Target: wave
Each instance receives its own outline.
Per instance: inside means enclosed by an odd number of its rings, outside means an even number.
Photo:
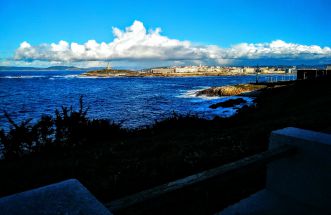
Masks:
[[[17,75],[15,76],[0,76],[0,78],[5,79],[27,79],[40,78],[44,78],[48,76],[42,75]]]
[[[209,100],[219,99],[221,97],[215,96],[207,96],[203,95],[199,96],[195,95],[200,91],[208,88],[210,87],[200,87],[197,89],[188,90],[182,93],[175,97],[182,98],[189,98]]]
[[[202,100],[201,98],[200,102],[199,102],[195,100],[193,102],[194,105],[191,109],[192,112],[197,114],[202,117],[208,119],[212,119],[217,116],[219,117],[226,118],[230,117],[236,114],[239,109],[243,108],[243,106],[248,105],[246,106],[251,106],[255,104],[253,98],[241,96],[230,96],[228,97],[219,97],[212,99],[206,100]],[[241,98],[245,100],[246,102],[242,104],[236,105],[232,107],[219,107],[215,109],[210,108],[211,105],[221,102],[224,102],[231,99],[238,99],[236,98]]]
[[[107,78],[109,77],[105,77],[93,76],[77,76],[77,78],[84,79],[95,79],[104,78],[102,79]]]
[[[67,75],[54,75],[49,77],[55,79],[56,78],[61,79],[62,78],[67,79],[76,78],[80,76],[76,74],[71,74]]]
[[[67,75],[16,75],[0,76],[1,79],[49,79],[53,80],[54,79],[67,79],[76,78],[80,78],[80,76],[75,74],[71,74]]]
[[[66,75],[14,75],[0,76],[0,79],[47,79],[51,80],[60,79],[73,79],[77,78],[82,79],[101,79],[114,78],[112,77],[108,77],[90,76],[82,76],[79,74],[68,74]]]

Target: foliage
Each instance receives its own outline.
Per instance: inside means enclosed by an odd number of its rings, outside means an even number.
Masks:
[[[93,120],[88,119],[87,116],[88,108],[85,109],[83,105],[83,98],[80,96],[79,103],[79,111],[74,111],[72,105],[70,108],[66,107],[62,107],[61,110],[55,110],[55,117],[47,115],[42,116],[40,120],[32,126],[30,123],[31,119],[23,121],[19,124],[15,123],[7,112],[3,112],[11,126],[10,130],[7,132],[0,130],[0,148],[3,158],[12,160],[13,159],[19,158],[25,155],[42,151],[50,147],[67,147],[71,148],[91,142],[94,140],[109,140],[110,137],[116,138],[122,135],[124,132],[120,125],[114,123],[108,120],[101,119]]]

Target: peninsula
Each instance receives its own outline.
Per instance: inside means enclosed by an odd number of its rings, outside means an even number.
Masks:
[[[80,76],[87,77],[149,77],[185,77],[208,76],[229,76],[231,75],[236,76],[241,75],[264,74],[285,74],[292,73],[296,70],[294,68],[280,67],[282,68],[274,67],[231,67],[209,66],[198,66],[171,67],[169,67],[146,69],[138,71],[126,70],[121,70],[109,68],[98,70],[88,71]]]

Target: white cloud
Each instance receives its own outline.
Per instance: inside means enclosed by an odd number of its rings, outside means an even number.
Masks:
[[[229,64],[239,60],[262,59],[270,58],[277,59],[303,60],[326,59],[331,59],[331,49],[328,47],[322,47],[314,45],[309,46],[291,43],[287,43],[281,40],[276,40],[269,43],[243,43],[231,46],[230,48],[224,48],[213,45],[198,46],[188,41],[182,41],[174,39],[161,35],[161,28],[147,31],[142,22],[138,21],[134,21],[132,25],[123,31],[113,26],[114,41],[107,43],[103,42],[99,43],[94,40],[90,40],[83,44],[79,44],[74,42],[70,43],[61,40],[59,43],[44,44],[33,46],[26,42],[21,43],[20,47],[16,50],[15,56],[15,60],[35,61],[33,60],[44,61],[75,62],[88,61],[165,61],[177,62],[176,64],[181,61],[224,64]]]
[[[314,59],[318,58],[331,57],[331,49],[328,47],[321,48],[320,46],[312,45],[310,46],[291,43],[287,43],[281,40],[276,40],[269,43],[263,43],[253,44],[243,43],[236,45],[225,51],[227,53],[226,57],[231,58],[246,58],[250,59],[265,58],[289,58],[289,59],[293,58]]]

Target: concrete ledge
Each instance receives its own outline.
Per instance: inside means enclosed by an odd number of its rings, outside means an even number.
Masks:
[[[0,201],[0,214],[3,215],[58,215],[92,215],[112,215],[78,180],[71,179],[65,181],[39,188],[24,192],[1,198]]]
[[[331,135],[329,134],[323,133],[307,130],[292,127],[288,127],[283,129],[277,130],[272,132],[271,137],[272,139],[274,135],[275,136],[283,136],[289,138],[297,139],[311,142],[315,142],[318,143],[331,145]]]
[[[288,214],[295,215],[297,214],[304,215],[323,214],[323,212],[319,211],[315,208],[303,204],[299,202],[294,201],[284,196],[277,195],[269,191],[264,189],[247,198],[242,200],[236,204],[224,209],[219,215],[281,215]]]
[[[295,148],[295,153],[289,156],[280,158],[269,163],[267,170],[267,181],[265,189],[227,208],[220,213],[222,215],[236,215],[267,214],[271,215],[296,214],[330,214],[331,206],[331,135],[323,133],[290,127],[273,131],[270,137],[269,150],[274,150],[286,146],[291,146]]]
[[[290,145],[295,147],[297,151],[294,156],[289,156],[272,162],[268,165],[267,182],[266,189],[279,194],[284,195],[303,203],[318,208],[323,211],[331,211],[331,135],[318,132],[295,128],[290,127],[272,132],[269,144],[269,148],[271,149],[279,147],[285,144]]]

